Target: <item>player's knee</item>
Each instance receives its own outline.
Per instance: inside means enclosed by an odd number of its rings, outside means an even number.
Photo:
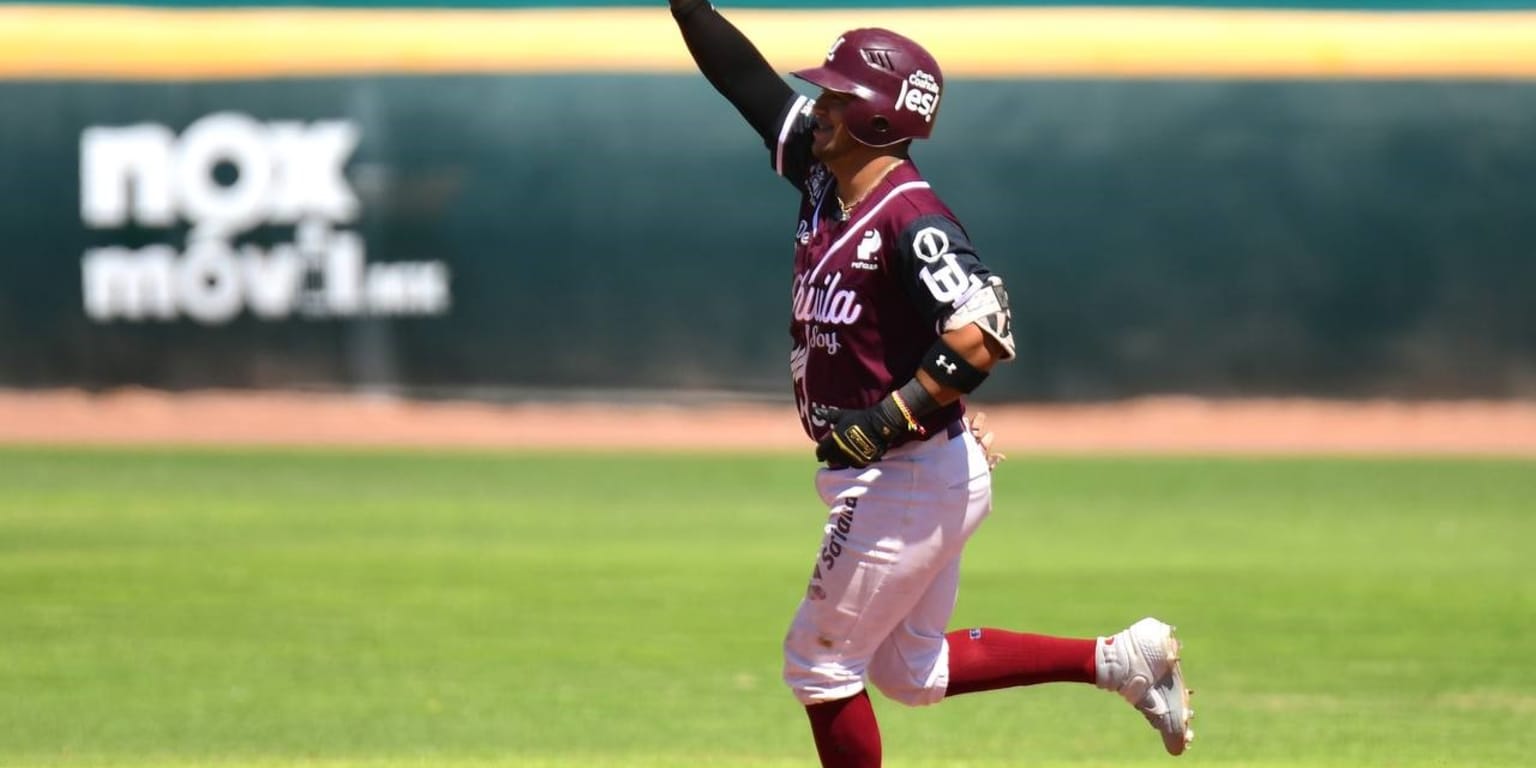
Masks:
[[[943,698],[943,691],[933,686],[925,679],[918,679],[912,675],[904,673],[890,673],[876,674],[872,668],[869,682],[886,697],[901,704],[912,707],[928,706],[936,703]]]
[[[828,649],[817,643],[817,639],[792,629],[784,643],[783,681],[800,703],[807,705],[839,700],[863,691],[865,664],[839,658]]]
[[[822,703],[844,699],[859,693],[864,688],[863,675],[839,664],[810,664],[786,659],[783,674],[783,681],[800,703],[806,705]]]
[[[942,685],[940,666],[948,668],[943,653],[923,654],[918,658],[908,658],[886,646],[873,659],[868,671],[870,683],[886,697],[901,704],[914,707],[931,705],[942,699],[944,691]]]
[[[943,688],[938,687],[940,680],[931,659],[920,660],[919,664],[910,664],[897,653],[878,653],[869,666],[869,682],[887,698],[912,707],[928,707],[929,703],[936,703],[943,698]]]

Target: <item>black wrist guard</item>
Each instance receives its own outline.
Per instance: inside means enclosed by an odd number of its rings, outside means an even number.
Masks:
[[[926,372],[945,388],[957,390],[964,394],[974,391],[990,374],[973,366],[945,342],[942,336],[924,355],[920,369]]]
[[[889,402],[898,410],[902,419],[911,431],[924,435],[925,431],[921,424],[923,418],[942,407],[916,377],[892,394],[882,403]]]

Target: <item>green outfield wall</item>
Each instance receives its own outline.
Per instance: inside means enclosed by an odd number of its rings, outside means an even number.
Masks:
[[[795,199],[737,116],[695,75],[444,75],[160,82],[6,81],[0,89],[0,387],[376,387],[424,393],[504,393],[536,388],[697,388],[777,395],[787,381],[790,255]],[[1106,399],[1150,393],[1440,397],[1533,395],[1536,376],[1536,84],[1524,81],[1123,79],[962,79],[952,82],[938,133],[915,156],[1012,289],[1022,356],[987,385],[991,399]]]
[[[537,390],[695,389],[782,396],[787,379],[789,258],[795,200],[737,117],[698,76],[660,2],[321,2],[0,5],[0,387],[313,387],[495,396]],[[916,157],[1013,289],[1023,360],[992,377],[988,397],[1027,400],[1109,399],[1143,394],[1523,397],[1536,388],[1536,2],[931,3],[746,1],[721,4],[782,72],[814,60],[847,27],[885,24],[918,37],[943,61],[949,84],[938,134]]]

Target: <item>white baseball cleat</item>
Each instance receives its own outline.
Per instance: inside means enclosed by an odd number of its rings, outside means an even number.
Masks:
[[[1185,686],[1179,662],[1180,644],[1174,636],[1174,627],[1149,617],[1112,636],[1098,638],[1096,686],[1117,692],[1140,711],[1151,725],[1160,732],[1167,753],[1176,756],[1182,754],[1194,738],[1190,723],[1194,714],[1189,701],[1191,692]]]

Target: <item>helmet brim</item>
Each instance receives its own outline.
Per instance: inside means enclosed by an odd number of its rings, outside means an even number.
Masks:
[[[858,98],[868,100],[875,96],[871,90],[857,83],[841,73],[823,66],[818,67],[792,71],[792,75],[829,91],[851,95]]]

